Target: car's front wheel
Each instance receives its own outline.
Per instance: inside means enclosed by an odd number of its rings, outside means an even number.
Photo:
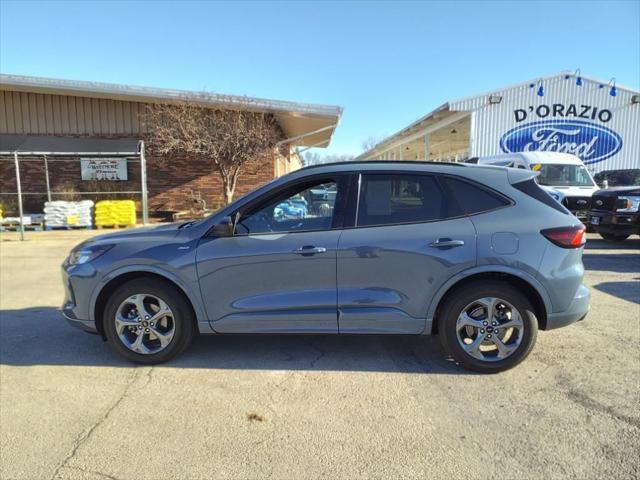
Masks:
[[[494,281],[484,281],[471,283],[456,290],[448,297],[440,312],[439,319],[439,333],[444,349],[462,366],[468,369],[484,373],[493,373],[503,371],[513,367],[526,358],[534,346],[538,329],[537,320],[532,306],[528,299],[518,290],[506,283]]]
[[[195,334],[193,314],[189,305],[182,294],[169,284],[155,279],[143,278],[127,282],[117,289],[107,302],[104,313],[104,332],[113,349],[128,360],[144,364],[157,364],[170,360],[189,346]]]

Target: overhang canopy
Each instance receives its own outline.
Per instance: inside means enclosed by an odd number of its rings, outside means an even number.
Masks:
[[[45,154],[54,155],[91,154],[121,156],[139,154],[138,139],[118,139],[84,138],[49,136],[2,134],[0,138],[0,155],[7,155],[16,152],[24,154]]]
[[[171,89],[164,89],[104,83],[55,79],[14,75],[0,74],[0,90],[116,100],[145,103],[176,103],[184,101],[212,108],[231,109],[271,113],[280,124],[287,138],[293,138],[292,146],[310,146],[327,147],[342,115],[342,107],[256,98],[246,96],[228,95]]]

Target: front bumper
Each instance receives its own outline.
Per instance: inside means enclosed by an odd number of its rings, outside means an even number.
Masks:
[[[590,291],[585,285],[581,285],[578,289],[568,309],[562,312],[548,314],[545,330],[550,330],[566,326],[578,321],[583,320],[586,316],[589,310],[590,296]]]
[[[589,213],[588,211],[580,210],[571,210],[571,213],[579,219],[583,224],[588,225],[590,220]]]
[[[88,332],[93,333],[99,333],[95,321],[91,319],[89,304],[89,299],[97,278],[94,269],[86,264],[67,268],[62,267],[62,280],[64,288],[65,296],[61,310],[62,314],[69,324]]]
[[[595,231],[599,233],[623,235],[640,234],[640,213],[615,213],[597,210],[589,212],[589,221]],[[594,224],[594,218],[598,218],[597,223]]]
[[[73,310],[74,305],[70,304],[64,304],[61,310],[62,314],[69,324],[90,333],[97,334],[99,333],[97,329],[94,321],[88,320],[78,319],[75,314]]]

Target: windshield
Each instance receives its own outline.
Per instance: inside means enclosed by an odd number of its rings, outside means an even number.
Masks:
[[[585,167],[581,165],[553,164],[540,164],[539,170],[540,174],[537,178],[538,184],[546,186],[581,186],[592,187],[594,184]]]
[[[625,170],[613,170],[601,172],[595,175],[595,179],[596,183],[601,184],[606,180],[609,187],[632,186],[640,185],[640,169],[629,169]]]

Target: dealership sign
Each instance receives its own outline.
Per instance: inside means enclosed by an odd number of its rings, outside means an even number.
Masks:
[[[617,133],[610,129],[588,121],[558,119],[551,108],[549,113],[557,118],[550,120],[537,121],[519,125],[505,133],[500,140],[500,147],[503,152],[508,153],[534,151],[542,151],[567,153],[577,155],[586,165],[600,162],[615,155],[621,148],[623,143],[622,138]],[[610,114],[605,113],[601,121],[610,120]],[[592,115],[598,119],[598,112]],[[516,112],[516,122],[519,116]]]
[[[96,180],[100,181],[105,180],[110,181],[127,180],[127,160],[122,158],[81,158],[81,170],[82,180],[94,181]]]

